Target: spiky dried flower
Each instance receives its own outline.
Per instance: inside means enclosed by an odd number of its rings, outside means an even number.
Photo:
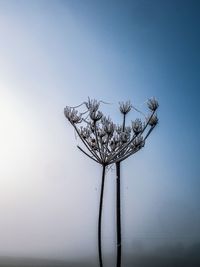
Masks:
[[[104,114],[100,111],[91,111],[90,114],[90,118],[95,122],[99,121],[102,117],[103,115]]]
[[[82,127],[81,125],[80,131],[80,135],[81,135],[83,139],[88,139],[90,137],[91,133],[91,129],[88,127]]]
[[[137,136],[142,130],[143,126],[142,125],[142,121],[139,119],[134,120],[136,121],[132,121],[132,127],[133,131]]]
[[[155,127],[158,123],[158,118],[156,114],[155,114],[149,118],[149,122],[148,123],[150,126]]]
[[[99,137],[102,138],[106,135],[106,131],[105,133],[104,129],[99,129],[98,132]]]
[[[132,106],[130,102],[131,101],[127,101],[125,102],[119,102],[120,107],[119,108],[121,113],[125,115],[129,112],[131,111]]]
[[[151,97],[153,98],[148,99],[147,105],[150,110],[152,111],[156,111],[156,110],[159,106],[159,104],[157,100],[156,101],[155,97]]]
[[[77,113],[79,112],[76,110],[75,109],[75,108],[66,107],[64,110],[64,113],[67,119],[73,124],[81,123],[82,121],[81,115]]]
[[[115,128],[115,124],[111,121],[106,121],[108,122],[104,124],[103,128],[105,132],[108,136],[112,136],[114,132]]]
[[[87,108],[90,112],[96,112],[98,109],[100,105],[100,101],[95,100],[97,99],[92,99],[88,98],[88,102],[85,102],[85,104]]]
[[[129,126],[125,126],[124,132],[128,134],[131,134],[131,127]]]
[[[144,142],[143,136],[140,135],[138,136],[134,139],[133,144],[134,148],[142,148],[145,144],[145,140]]]
[[[117,134],[121,134],[122,130],[123,132],[123,127],[121,125],[117,125],[115,131],[116,129],[116,131]]]

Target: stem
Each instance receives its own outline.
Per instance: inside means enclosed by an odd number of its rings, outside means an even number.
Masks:
[[[116,165],[116,199],[116,214],[117,232],[117,261],[116,266],[119,267],[121,266],[121,211],[120,194],[120,162],[117,162]]]
[[[103,267],[102,254],[102,249],[101,238],[101,234],[102,216],[103,199],[104,188],[105,176],[105,171],[106,165],[103,165],[102,176],[101,190],[100,195],[99,209],[98,226],[98,245],[99,261],[100,267]]]
[[[99,163],[98,161],[87,153],[79,146],[76,147],[87,156],[96,162]]]
[[[123,125],[122,130],[124,133],[125,128],[125,124],[126,114],[124,114],[123,117]]]
[[[117,258],[116,267],[120,267],[121,265],[121,202],[120,178],[120,162],[116,162],[116,215],[117,233]],[[124,114],[123,118],[122,131],[124,132],[125,130],[126,114]]]
[[[95,121],[94,128],[95,134],[97,145],[99,151],[99,155],[101,159],[102,161],[103,159],[100,148],[99,141],[97,133],[96,123]]]

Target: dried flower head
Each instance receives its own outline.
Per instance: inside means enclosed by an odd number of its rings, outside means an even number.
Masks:
[[[153,115],[153,116],[148,119],[149,120],[148,124],[153,127],[157,125],[158,123],[158,118],[156,114]]]
[[[98,109],[100,105],[100,102],[95,99],[91,99],[89,97],[87,102],[85,102],[85,104],[87,108],[90,112],[96,112]]]
[[[105,133],[109,136],[112,135],[115,129],[115,124],[112,122],[108,122],[104,124],[104,129]]]
[[[64,110],[64,113],[67,119],[73,124],[81,123],[82,121],[81,115],[79,114],[78,116],[78,111],[74,109],[76,108],[74,108],[66,107]]]
[[[89,127],[81,127],[80,130],[80,135],[81,135],[83,139],[88,139],[90,137],[91,133],[91,131]]]
[[[140,135],[138,136],[134,139],[134,140],[132,144],[133,144],[133,147],[139,149],[137,148],[142,148],[145,144],[145,142],[142,136]]]
[[[90,113],[90,117],[94,122],[99,121],[102,117],[103,115],[101,111],[91,111]]]
[[[120,107],[119,108],[121,113],[125,115],[131,110],[132,106],[130,102],[131,101],[128,101],[124,102],[119,102]]]
[[[137,135],[141,132],[143,127],[142,126],[142,121],[139,119],[134,120],[136,121],[132,121],[132,126],[133,132]]]
[[[98,134],[100,138],[103,138],[106,134],[107,133],[103,130],[105,129],[98,129]]]
[[[116,132],[119,136],[123,131],[123,127],[121,125],[117,125],[115,131],[116,129]]]
[[[129,141],[129,137],[130,137],[127,133],[123,132],[120,134],[120,141],[123,143],[125,143]]]
[[[147,103],[148,108],[152,111],[156,111],[156,110],[159,106],[159,104],[157,100],[153,97],[154,98],[149,99]]]

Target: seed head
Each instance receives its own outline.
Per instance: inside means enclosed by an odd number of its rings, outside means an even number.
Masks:
[[[157,100],[153,97],[154,98],[149,99],[147,103],[148,107],[151,111],[155,111],[159,106],[159,104]]]
[[[100,105],[100,101],[99,103],[96,99],[92,99],[88,98],[88,102],[85,102],[85,104],[87,108],[90,112],[96,112],[98,109]]]
[[[103,138],[106,134],[104,130],[103,129],[99,129],[98,134],[100,138]]]
[[[154,114],[149,121],[148,124],[153,127],[154,125],[155,127],[158,123],[158,118],[156,114]]]
[[[132,106],[130,102],[131,101],[128,101],[124,102],[119,102],[120,107],[119,108],[121,113],[125,115],[131,110]]]
[[[104,130],[108,136],[111,136],[113,133],[115,129],[115,124],[113,122],[109,122],[104,125]]]
[[[81,123],[82,121],[81,115],[78,115],[78,111],[76,110],[75,109],[75,108],[66,107],[64,110],[64,114],[69,121],[73,124]]]
[[[128,140],[129,139],[127,134],[124,132],[123,131],[120,135],[120,140],[122,143],[126,143]]]
[[[143,127],[142,128],[142,123],[140,119],[136,119],[135,121],[132,121],[132,126],[133,132],[137,135],[141,132]]]
[[[158,107],[158,102],[153,98],[148,100],[148,106],[152,113],[148,118],[146,122],[142,122],[139,118],[132,122],[131,126],[125,125],[125,119],[122,124],[116,126],[113,122],[110,117],[106,117],[99,109],[100,103],[103,101],[97,101],[97,100],[88,98],[88,101],[82,103],[88,108],[84,113],[78,113],[78,109],[82,104],[76,107],[70,107],[68,106],[63,110],[66,117],[71,123],[75,129],[83,143],[91,155],[88,154],[81,149],[89,157],[101,164],[109,165],[118,161],[122,161],[143,147],[146,139],[151,132],[154,126],[159,122],[155,111]],[[120,112],[125,116],[133,107],[129,101],[125,102],[120,102]],[[143,131],[150,125],[147,135],[143,139]],[[74,124],[80,123],[79,127]]]
[[[91,111],[90,113],[90,117],[94,122],[99,121],[102,117],[103,115],[101,111]]]
[[[80,135],[81,135],[83,139],[88,139],[89,138],[91,134],[91,130],[87,127],[88,128],[84,127],[81,127],[80,131]]]
[[[140,135],[138,136],[134,139],[133,144],[132,142],[133,148],[135,148],[139,149],[143,147],[144,147],[145,143],[145,141],[144,141],[142,136]]]

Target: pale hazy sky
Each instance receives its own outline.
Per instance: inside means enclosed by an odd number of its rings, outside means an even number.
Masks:
[[[199,1],[94,1],[90,0],[64,1],[22,1],[0,0],[0,238],[0,255],[48,256],[72,259],[97,255],[97,220],[101,167],[84,157],[77,149],[74,133],[63,114],[63,108],[67,105],[74,105],[86,100],[88,96],[113,103],[108,109],[117,121],[121,115],[116,113],[119,100],[131,100],[134,105],[143,109],[145,100],[152,96],[156,96],[160,103],[159,115],[160,124],[152,134],[143,150],[122,165],[122,187],[122,231],[125,250],[132,251],[137,243],[146,246],[154,244],[180,242],[189,244],[200,240],[199,185],[199,115],[199,89],[200,65],[199,54],[200,36]],[[114,171],[110,171],[107,177],[105,195],[103,246],[107,253],[114,252],[115,230],[115,188]]]

